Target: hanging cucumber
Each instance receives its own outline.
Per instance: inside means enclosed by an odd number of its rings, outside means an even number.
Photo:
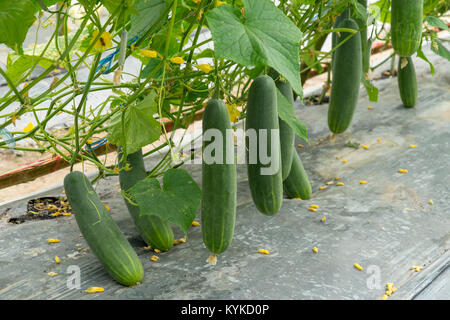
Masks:
[[[256,78],[249,89],[246,124],[246,153],[248,177],[252,198],[258,210],[264,214],[269,215],[275,215],[281,207],[283,196],[279,131],[279,126],[277,110],[277,99],[276,86],[272,78],[266,75],[263,75]],[[268,156],[264,160],[264,154]]]
[[[330,130],[336,134],[344,132],[350,125],[358,100],[362,67],[362,62],[361,41],[359,32],[352,34],[348,32],[341,32],[341,36],[338,39],[338,44],[345,40],[351,35],[349,39],[335,50],[332,74],[332,86],[328,114],[328,125]],[[339,27],[357,30],[359,29],[357,23],[351,19],[346,19],[339,24]]]
[[[349,10],[345,9],[347,10],[342,11],[342,12],[336,19],[333,25],[333,29],[339,28],[339,24],[346,19],[347,19]],[[336,47],[340,33],[338,34],[337,32],[333,32],[332,35],[332,49],[334,49]],[[332,53],[332,64],[333,64],[335,52],[334,50]]]
[[[290,173],[287,179],[283,181],[283,186],[285,192],[289,198],[299,198],[303,200],[307,200],[311,198],[312,190],[307,174],[304,169],[302,162],[299,156],[295,150],[293,159],[292,166]]]
[[[392,45],[397,54],[404,57],[413,55],[419,48],[422,36],[423,10],[423,0],[391,0],[391,27]]]
[[[289,174],[290,168],[291,168],[294,150],[293,146],[295,141],[295,134],[293,129],[284,121],[279,118],[280,144],[281,155],[282,175],[282,180],[286,179]],[[292,88],[287,80],[281,79],[280,75],[272,68],[269,73],[269,74],[275,81],[276,86],[281,93],[289,102],[293,111],[294,105],[294,100]]]
[[[110,215],[96,193],[87,177],[81,172],[74,171],[65,176],[64,183],[65,191],[70,204],[81,232],[92,251],[100,261],[105,269],[115,280],[123,285],[130,286],[142,281],[143,275],[143,268],[141,262],[135,252]]]
[[[417,101],[418,92],[416,75],[414,65],[411,57],[400,57],[398,65],[398,84],[401,97],[403,103],[405,107],[414,107]]]
[[[356,22],[358,23],[360,30],[361,41],[362,59],[362,67],[363,73],[364,75],[369,74],[368,73],[370,66],[370,57],[371,43],[369,47],[369,45],[367,37],[367,21],[363,19],[357,19]],[[367,14],[367,0],[358,0],[358,1],[365,9],[365,14]]]
[[[172,248],[174,240],[174,235],[171,227],[169,223],[164,221],[158,216],[146,215],[140,216],[140,208],[130,203],[125,199],[128,210],[133,219],[136,226],[143,240],[154,249],[158,249],[162,251],[166,251]],[[122,148],[119,148],[119,178],[121,189],[126,191],[133,187],[138,182],[144,179],[147,175],[145,169],[142,151],[142,149],[134,153],[127,155],[127,161],[125,162],[123,160]],[[127,168],[123,168],[126,162],[129,166]]]
[[[231,124],[228,112],[224,103],[219,100],[211,100],[207,105],[204,111],[202,124],[204,137],[203,146],[202,181],[202,196],[201,223],[203,236],[203,240],[207,248],[214,254],[219,254],[225,251],[229,246],[232,241],[234,233],[236,213],[236,197],[237,189],[236,166],[234,156],[234,141],[231,132]],[[210,139],[213,141],[206,141],[211,137],[205,138],[212,129],[222,138],[221,150],[214,150],[214,156],[221,155],[217,162],[205,157],[210,154],[205,151],[211,149],[218,142],[214,139]]]

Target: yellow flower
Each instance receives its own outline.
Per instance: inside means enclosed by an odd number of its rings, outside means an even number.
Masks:
[[[237,108],[236,104],[226,104],[227,109],[229,114],[230,120],[232,122],[237,122],[240,114],[240,112]]]
[[[146,57],[150,58],[154,58],[157,57],[157,51],[145,49],[140,49],[139,52]]]
[[[103,32],[100,37],[94,45],[94,47],[93,48],[97,50],[104,50],[108,48],[111,48],[113,45],[111,38],[111,34],[108,32]],[[98,30],[94,30],[92,34],[92,39],[90,42],[90,46],[97,37],[99,33],[99,31]]]
[[[217,7],[221,6],[222,5],[227,4],[227,2],[225,1],[217,1]]]
[[[209,73],[212,69],[212,66],[208,64],[199,64],[201,65],[197,65],[197,68],[205,73]]]
[[[104,292],[104,288],[100,287],[91,287],[88,289],[84,291],[87,293],[95,293]]]
[[[26,134],[27,133],[31,131],[34,127],[33,123],[30,122],[23,130]]]
[[[203,1],[201,0],[191,0],[198,5]]]
[[[169,60],[173,63],[180,64],[184,63],[184,59],[181,57],[174,57]]]

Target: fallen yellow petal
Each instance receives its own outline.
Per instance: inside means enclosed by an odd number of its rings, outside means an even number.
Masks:
[[[322,186],[318,188],[321,190],[323,190],[327,188],[326,186]]]
[[[381,138],[377,138],[377,142],[381,142]]]
[[[360,184],[365,184],[368,182],[364,180],[362,180],[361,179]]]
[[[370,106],[367,107],[368,110],[372,110],[374,108]]]
[[[70,212],[66,212],[61,215],[65,216],[69,216],[73,213]]]
[[[327,185],[331,185],[334,184],[334,181],[330,181],[326,182]]]
[[[408,170],[406,169],[399,169],[398,172],[401,173],[408,173]]]
[[[323,222],[327,221],[326,220],[326,217],[325,216],[320,220]]]
[[[340,182],[339,182],[335,185],[340,186],[344,186],[344,183]]]
[[[340,180],[341,178],[340,177],[336,177],[335,180]]]
[[[155,248],[154,251],[156,253],[160,253],[161,251],[160,250]]]
[[[297,147],[302,148],[304,146],[302,144],[298,144]]]
[[[216,265],[217,263],[217,256],[215,254],[212,254],[207,258],[206,262],[212,264],[212,265]]]
[[[55,272],[50,272],[47,274],[51,277],[53,277],[57,275],[59,274]]]
[[[409,146],[411,147],[409,148],[416,148],[418,146],[414,144]]]
[[[357,263],[356,262],[353,266],[357,269],[361,271],[363,270],[363,267]]]
[[[429,200],[429,204],[432,205],[433,204],[433,200]]]
[[[317,247],[313,247],[313,251],[314,253],[318,253],[318,248]]]
[[[380,299],[382,300],[386,300],[389,298],[387,297],[389,296],[385,295]]]
[[[347,164],[347,160],[345,158],[342,162],[345,164],[346,162]]]
[[[365,145],[362,145],[362,149],[363,148],[367,150],[369,149],[369,146]]]
[[[160,258],[154,255],[149,259],[152,261],[156,262],[160,260]]]
[[[199,222],[195,221],[193,221],[192,224],[192,226],[198,226],[201,224]]]
[[[312,204],[309,206],[312,208],[318,209],[320,207],[318,205]]]
[[[91,287],[88,289],[84,291],[87,293],[95,293],[104,292],[104,288],[102,287]]]
[[[58,243],[61,241],[58,239],[47,239],[48,243]]]
[[[270,253],[268,250],[264,249],[258,249],[258,251],[259,253],[269,255]]]
[[[59,264],[61,261],[61,259],[57,256],[56,255],[54,259],[57,264]]]
[[[315,212],[318,210],[316,209],[311,207],[310,206],[309,211]]]

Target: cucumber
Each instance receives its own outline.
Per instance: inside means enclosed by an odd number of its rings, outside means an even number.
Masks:
[[[287,179],[283,181],[283,186],[285,192],[289,198],[301,198],[302,200],[306,200],[310,199],[312,194],[312,190],[307,174],[304,169],[302,162],[298,154],[294,150],[294,155],[293,159],[292,166],[290,173]]]
[[[417,101],[418,92],[416,75],[414,65],[411,57],[400,57],[398,65],[398,84],[401,98],[404,106],[409,108],[414,107]],[[402,64],[404,64],[406,59],[407,63],[402,69]]]
[[[211,129],[216,129],[222,135],[222,163],[209,163],[203,159],[202,168],[202,198],[201,221],[203,240],[207,248],[215,254],[219,254],[223,252],[228,248],[232,241],[235,227],[236,211],[236,201],[237,187],[236,166],[234,158],[234,143],[232,135],[227,135],[227,131],[231,132],[231,124],[227,109],[224,103],[219,100],[211,100],[207,105],[204,111],[202,125],[203,133]],[[216,140],[207,141],[203,140],[203,150]]]
[[[286,179],[289,174],[291,168],[294,150],[292,146],[294,145],[295,139],[295,134],[293,129],[284,121],[279,118],[280,142],[281,157],[282,171],[282,180]],[[281,79],[280,75],[275,70],[271,69],[269,74],[275,81],[276,86],[281,93],[289,102],[293,111],[294,105],[294,100],[292,88],[287,80]]]
[[[371,44],[370,47],[368,42],[369,42],[367,38],[367,21],[361,19],[357,19],[359,20],[356,20],[359,26],[360,30],[361,41],[362,59],[362,68],[363,74],[365,77],[368,73],[370,66],[370,56]],[[367,12],[367,0],[358,0],[358,1],[366,10],[366,14]]]
[[[392,44],[395,51],[398,55],[404,57],[413,55],[419,48],[422,36],[423,10],[423,0],[392,0],[391,5],[391,28]]]
[[[66,175],[64,182],[65,191],[80,230],[92,251],[100,261],[107,272],[118,282],[123,285],[128,286],[134,285],[142,281],[143,275],[143,267],[137,255],[106,209],[104,204],[100,200],[87,177],[81,172],[75,171]]]
[[[173,245],[174,239],[173,231],[169,223],[164,221],[159,216],[146,215],[140,216],[140,208],[130,203],[125,199],[128,210],[133,219],[138,230],[145,243],[155,249],[158,249],[162,251],[167,251],[171,249]],[[145,169],[142,151],[142,149],[134,153],[127,155],[127,162],[129,166],[128,171],[122,167],[126,164],[122,160],[122,148],[119,148],[119,178],[121,189],[126,191],[133,187],[138,182],[147,176]]]
[[[256,78],[249,89],[246,124],[246,153],[248,178],[253,201],[260,212],[267,215],[275,215],[281,207],[283,198],[283,194],[281,164],[280,141],[276,136],[272,140],[272,133],[279,134],[279,124],[277,110],[277,99],[276,86],[272,78],[266,75],[263,75]],[[266,153],[271,160],[266,163],[266,159],[261,158],[260,146],[265,146]],[[266,132],[266,138],[261,134]]]
[[[360,33],[356,32],[346,42],[336,49],[332,66],[332,84],[328,114],[328,125],[330,130],[336,134],[344,132],[350,125],[358,100],[362,67],[362,57]],[[339,27],[358,30],[359,28],[356,22],[351,19],[346,19],[339,24]],[[338,44],[347,38],[352,33],[342,32],[338,40]]]
[[[333,25],[333,29],[338,28],[339,28],[339,24],[346,19],[347,19],[348,13],[349,10],[346,9],[337,17]],[[337,32],[333,32],[332,35],[332,48],[334,49],[338,43],[338,41],[340,33],[338,34]],[[332,53],[332,64],[333,64],[335,52],[334,50]]]

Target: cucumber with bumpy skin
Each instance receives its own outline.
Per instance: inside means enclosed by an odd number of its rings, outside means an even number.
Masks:
[[[294,156],[290,173],[287,179],[283,181],[283,186],[285,192],[289,198],[299,198],[303,200],[307,200],[311,198],[312,193],[312,189],[306,172],[304,168],[301,160],[298,154],[294,150]]]
[[[423,0],[391,0],[391,26],[392,44],[394,49],[397,54],[403,57],[412,56],[418,49],[420,45],[422,36],[423,12]]]
[[[401,97],[404,106],[409,108],[414,107],[417,101],[418,92],[416,75],[414,65],[411,57],[400,57],[398,65],[398,84]]]
[[[295,139],[295,135],[294,131],[286,122],[279,118],[280,142],[281,157],[282,171],[282,180],[286,179],[289,173],[292,163],[294,149],[292,147],[294,143]],[[294,105],[294,100],[292,88],[288,81],[281,78],[279,74],[275,70],[271,69],[269,74],[275,81],[276,86],[281,93],[288,101],[293,111]]]
[[[132,204],[127,200],[125,200],[128,210],[133,219],[136,226],[141,236],[145,242],[153,248],[163,251],[167,251],[171,249],[173,245],[174,239],[173,231],[169,223],[162,220],[160,217],[151,215],[140,215],[140,207]],[[134,153],[127,155],[128,168],[124,168],[124,163],[123,159],[122,148],[119,148],[119,181],[122,190],[127,191],[131,188],[138,182],[146,178],[147,175],[145,169],[142,151],[142,149]]]
[[[249,89],[246,124],[246,133],[250,136],[246,136],[246,154],[248,178],[253,201],[260,212],[267,215],[275,215],[281,207],[283,198],[280,145],[279,132],[279,125],[277,109],[277,97],[276,86],[272,78],[266,75],[263,75],[256,78]],[[261,145],[265,148],[268,159],[262,159],[261,154]]]
[[[207,105],[204,111],[202,124],[204,136],[210,130],[214,130],[221,135],[222,139],[221,151],[222,159],[221,163],[210,160],[203,153],[202,174],[202,198],[201,221],[203,240],[207,248],[215,254],[219,254],[223,252],[228,248],[232,241],[234,233],[236,213],[236,197],[237,189],[236,166],[234,158],[234,145],[233,136],[226,133],[231,131],[231,124],[227,109],[224,103],[219,100],[211,100]],[[205,151],[211,143],[217,142],[203,140],[203,150]]]
[[[360,33],[358,32],[352,34],[348,32],[342,32],[338,40],[338,44],[346,40],[341,46],[336,49],[333,59],[332,68],[332,84],[328,114],[328,125],[330,130],[336,134],[344,132],[349,126],[351,122],[357,105],[359,94],[360,83],[362,71],[362,57]],[[339,24],[339,28],[345,28],[358,30],[359,28],[356,22],[351,19],[346,19]]]
[[[74,171],[65,176],[64,183],[65,191],[80,230],[90,248],[100,261],[105,269],[115,280],[123,285],[130,286],[142,281],[143,275],[143,269],[142,264],[135,252],[106,209],[104,204],[100,200],[87,177],[82,172]]]

